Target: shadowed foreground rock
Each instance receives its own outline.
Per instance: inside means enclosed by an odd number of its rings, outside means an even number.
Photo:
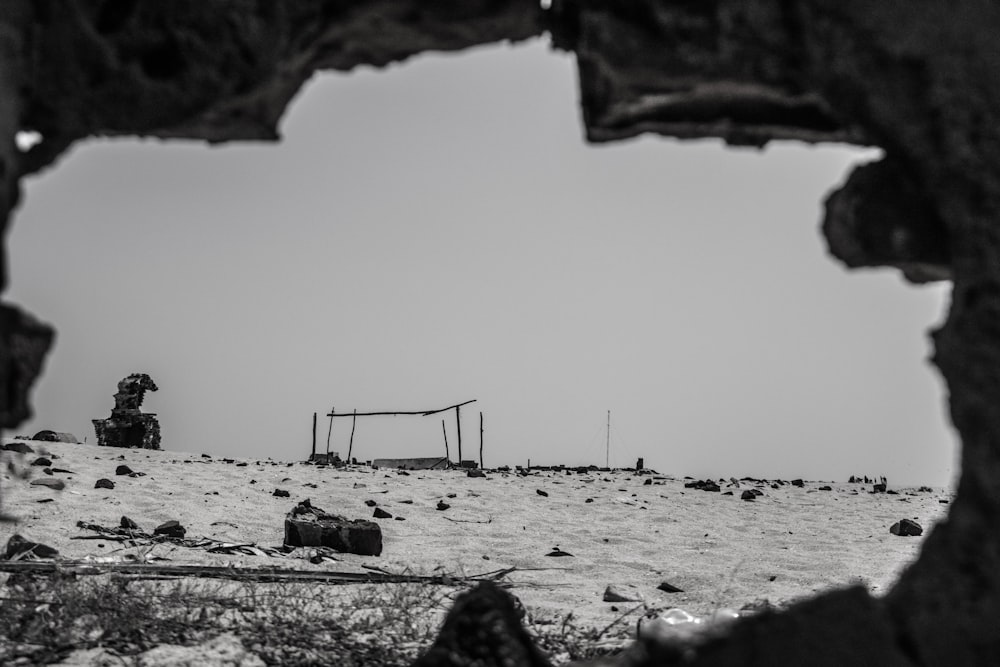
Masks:
[[[474,588],[460,595],[448,614],[437,639],[429,650],[414,663],[413,667],[551,667],[551,663],[534,645],[521,623],[511,596],[491,582],[481,582]]]
[[[468,0],[432,3],[409,0],[303,0],[243,1],[4,0],[0,16],[0,243],[20,195],[21,179],[51,164],[76,141],[89,136],[133,135],[222,141],[277,138],[277,122],[288,101],[315,70],[384,65],[426,50],[454,50],[495,41],[524,39],[548,29],[557,46],[576,55],[585,133],[590,141],[614,141],[650,132],[683,139],[716,137],[732,145],[760,147],[775,139],[876,146],[885,156],[856,170],[828,200],[823,228],[831,253],[849,267],[895,267],[913,281],[949,279],[954,285],[947,320],[934,335],[934,361],[948,384],[950,417],[962,441],[962,473],[948,519],[929,532],[919,558],[880,601],[859,590],[828,593],[778,614],[740,622],[730,633],[686,648],[629,654],[624,664],[973,666],[1000,664],[1000,439],[1000,44],[1000,4],[987,0],[921,0],[873,2],[866,0],[732,0],[670,1],[554,0],[545,12],[536,0]],[[484,591],[458,604],[437,645],[422,664],[534,664],[535,654],[506,628],[502,601]],[[27,394],[51,341],[51,330],[5,305],[0,315],[0,425],[14,427],[29,416]],[[493,657],[496,637],[506,637],[520,662],[450,662],[449,646],[475,656],[475,637]],[[21,131],[36,131],[42,140],[23,151],[14,140]],[[6,287],[5,256],[0,247],[0,290]],[[467,627],[469,640],[454,628]]]

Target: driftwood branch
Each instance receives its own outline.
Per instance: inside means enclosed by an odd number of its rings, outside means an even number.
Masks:
[[[367,416],[403,416],[407,415],[422,416],[428,416],[454,409],[476,402],[476,398],[461,403],[443,408],[423,411],[384,411],[363,413],[361,412],[335,414],[331,413],[326,416],[330,417]]]
[[[508,568],[471,576],[394,574],[383,571],[371,571],[363,573],[328,571],[309,571],[281,568],[250,568],[186,565],[140,564],[136,563],[99,563],[80,561],[41,562],[37,561],[0,561],[0,572],[21,573],[40,575],[98,575],[113,574],[137,577],[154,577],[169,578],[182,577],[215,578],[252,581],[262,583],[321,583],[338,585],[364,583],[416,583],[446,585],[485,580],[499,580],[516,569]]]

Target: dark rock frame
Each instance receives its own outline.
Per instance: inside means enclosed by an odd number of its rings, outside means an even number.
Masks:
[[[949,385],[951,419],[962,439],[962,473],[950,515],[928,535],[920,555],[886,597],[876,600],[858,588],[824,594],[779,614],[756,617],[688,651],[639,648],[622,664],[761,665],[1000,665],[1000,442],[1000,39],[1000,6],[987,0],[799,0],[633,0],[554,0],[548,11],[528,0],[357,0],[215,0],[4,0],[0,13],[0,232],[4,232],[20,193],[20,178],[51,165],[73,142],[91,136],[127,135],[198,138],[212,143],[236,140],[276,140],[276,123],[291,97],[315,70],[387,64],[426,50],[456,50],[488,42],[525,39],[549,31],[557,47],[575,52],[579,64],[584,125],[589,141],[613,141],[648,132],[681,138],[718,137],[731,144],[761,146],[774,138],[880,146],[885,158],[855,170],[844,187],[829,197],[823,227],[832,253],[850,267],[894,266],[912,281],[953,280],[949,318],[934,334],[935,362]],[[27,396],[52,343],[54,331],[12,305],[0,304],[0,426],[13,429],[31,415]],[[18,131],[38,131],[43,141],[22,153],[14,142]],[[0,254],[0,289],[6,285],[6,261]]]

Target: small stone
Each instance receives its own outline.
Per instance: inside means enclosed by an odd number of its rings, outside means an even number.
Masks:
[[[276,497],[290,497],[290,492],[279,488],[275,488],[272,495]]]
[[[392,514],[382,509],[383,508],[376,507],[373,514],[373,518],[381,519],[392,518]]]
[[[27,454],[34,453],[34,451],[28,444],[21,442],[12,442],[3,445],[2,449],[6,451],[11,451],[23,454]]]
[[[873,489],[872,493],[885,493],[887,489],[885,484],[879,483],[873,485]]]
[[[247,467],[249,463],[245,462],[240,462],[235,465],[238,467]]]
[[[56,490],[61,490],[65,488],[65,482],[59,479],[51,478],[43,478],[34,480],[30,484],[33,486],[44,486]]]
[[[624,590],[613,585],[608,585],[605,590],[602,598],[604,602],[636,602],[641,601],[641,597],[637,593],[624,591]]]
[[[746,490],[741,493],[741,499],[745,501],[753,501],[756,499],[757,495],[750,490]]]
[[[450,505],[446,503],[441,500],[439,500],[436,507],[437,510],[442,511],[446,510],[450,508]]]
[[[890,533],[899,536],[918,536],[922,535],[923,529],[918,523],[910,519],[904,518],[890,527]]]
[[[154,534],[177,538],[183,538],[186,533],[186,529],[176,520],[169,520],[154,529]]]
[[[376,502],[375,500],[370,499],[365,501],[365,504],[370,507],[375,507],[377,503]]]
[[[7,560],[17,559],[22,560],[32,560],[40,558],[53,558],[57,556],[59,552],[55,549],[47,545],[27,540],[19,534],[14,534],[8,541],[4,553],[3,558]]]
[[[548,493],[542,490],[537,490],[536,488],[536,494],[543,497],[548,497],[549,495]]]
[[[116,467],[116,475],[122,476],[125,475],[131,475],[134,471],[126,465],[122,464]]]
[[[829,485],[826,485],[818,487],[818,490],[823,491],[832,491],[832,487],[828,486]]]
[[[457,494],[455,493],[448,493],[447,496],[447,498],[451,498],[452,499],[457,497]]]
[[[52,461],[48,458],[44,457],[38,457],[30,464],[33,466],[47,467],[52,465]]]
[[[570,553],[562,550],[557,546],[553,549],[554,550],[544,555],[548,557],[574,557]]]
[[[120,520],[120,527],[127,530],[138,531],[140,530],[138,524],[128,517],[123,515]]]
[[[395,518],[394,516],[394,520],[399,521],[405,521],[405,518],[400,516],[396,516]]]
[[[796,487],[804,487],[804,481],[801,479],[795,479],[791,481],[791,484]]]
[[[106,478],[102,478],[97,480],[95,484],[95,489],[99,488],[108,489],[114,489],[115,487],[114,482]]]
[[[653,481],[652,478],[646,478],[643,485],[652,485]]]
[[[657,587],[659,591],[660,590],[669,593],[682,593],[685,591],[678,587],[677,587],[666,581],[662,581]]]
[[[474,478],[485,478],[486,476],[484,471],[480,469],[469,469],[467,472],[467,477]]]
[[[585,503],[590,503],[594,502],[594,499],[592,498],[587,498],[585,501]]]

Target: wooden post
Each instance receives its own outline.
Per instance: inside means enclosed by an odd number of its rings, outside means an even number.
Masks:
[[[483,423],[483,413],[481,412],[479,413],[480,419],[480,440],[479,457],[479,461],[480,469],[484,468],[483,461],[483,434],[484,430]]]
[[[355,408],[352,420],[352,427],[349,444],[349,449],[347,455],[346,463],[351,463],[352,459],[351,457],[352,453],[354,435],[355,431],[356,423],[357,410]]]
[[[456,412],[457,434],[458,457],[459,461],[460,466],[462,462],[462,443],[461,430],[460,407],[456,406],[455,410]]]
[[[446,429],[445,424],[445,420],[442,420],[442,430],[444,438],[444,442],[446,450],[446,460],[450,463],[450,456],[447,437]]]
[[[317,414],[318,413],[314,412],[312,423],[312,449],[311,453],[310,460],[314,459],[316,451],[316,432],[317,418]]]
[[[335,407],[332,407],[331,409],[326,447],[327,462],[329,462],[330,443],[331,439],[333,418],[333,414],[335,413]]]

